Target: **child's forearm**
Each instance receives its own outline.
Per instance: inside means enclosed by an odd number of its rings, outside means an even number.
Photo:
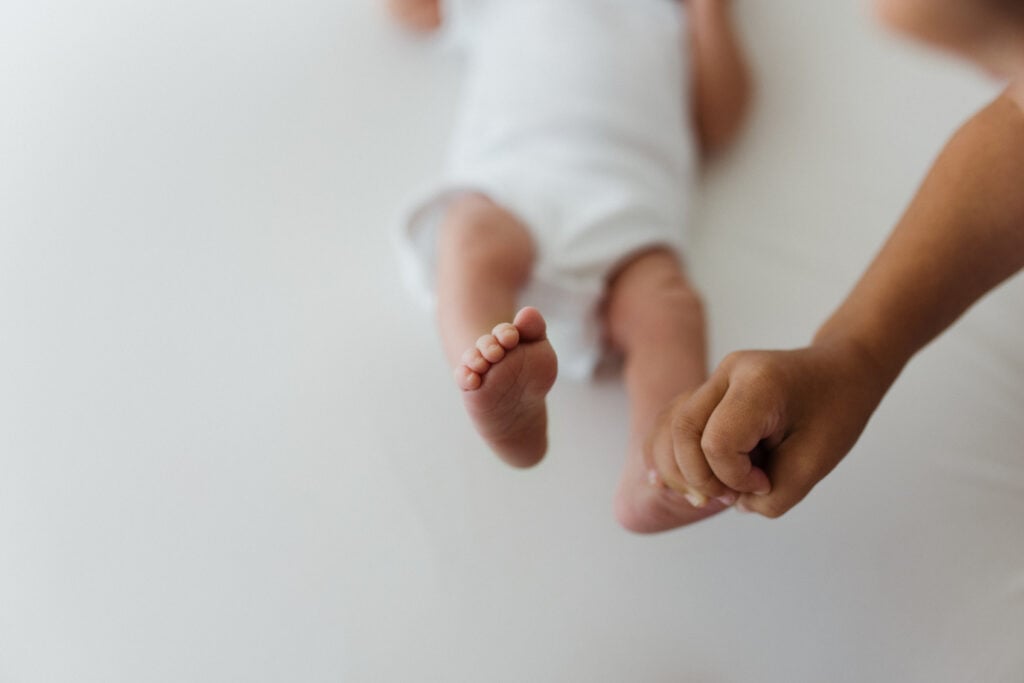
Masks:
[[[815,344],[851,343],[873,360],[887,380],[892,382],[912,356],[962,315],[980,297],[1024,267],[1024,110],[1006,93],[966,123],[945,148],[899,225],[850,295],[816,335]]]

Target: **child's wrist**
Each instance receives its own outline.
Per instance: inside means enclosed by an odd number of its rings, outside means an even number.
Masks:
[[[895,352],[893,347],[870,335],[830,329],[827,325],[816,334],[812,343],[812,347],[842,356],[846,363],[852,367],[857,375],[872,379],[880,393],[884,393],[894,382],[910,358]]]

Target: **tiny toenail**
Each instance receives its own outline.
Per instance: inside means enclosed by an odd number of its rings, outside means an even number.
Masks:
[[[734,504],[738,497],[735,493],[730,493],[719,497],[715,500],[726,506],[730,506]]]
[[[660,487],[660,478],[656,470],[650,469],[647,474],[648,483],[652,486]]]

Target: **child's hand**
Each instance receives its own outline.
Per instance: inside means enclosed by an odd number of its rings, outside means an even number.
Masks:
[[[680,398],[667,409],[649,443],[649,459],[664,484],[683,493],[699,508],[711,498],[728,503],[734,491],[738,494],[737,507],[775,519],[800,502],[817,482],[824,478],[852,448],[891,382],[855,344],[808,347],[793,351],[731,353],[706,383],[691,396]]]

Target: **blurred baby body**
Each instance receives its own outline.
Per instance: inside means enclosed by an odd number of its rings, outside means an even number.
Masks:
[[[490,448],[509,464],[523,468],[537,463],[547,451],[546,398],[558,371],[586,380],[608,350],[621,354],[630,409],[628,453],[615,500],[616,516],[626,528],[639,532],[661,531],[702,519],[726,508],[731,500],[688,499],[686,489],[651,477],[649,434],[671,403],[696,388],[706,377],[705,323],[701,302],[683,267],[688,211],[698,154],[725,147],[737,131],[748,101],[749,77],[733,28],[727,0],[454,0],[390,0],[400,20],[415,28],[442,26],[444,38],[465,55],[465,81],[446,165],[402,220],[399,243],[406,279],[427,305],[435,305],[443,346],[470,418]]]
[[[521,219],[536,244],[536,259],[520,300],[543,311],[565,375],[586,379],[605,351],[599,309],[609,277],[635,254],[661,245],[680,255],[685,244],[687,211],[696,158],[689,107],[685,24],[681,4],[667,0],[453,0],[442,5],[447,40],[465,54],[465,82],[444,174],[427,188],[403,225],[402,248],[408,280],[427,302],[435,300],[438,230],[452,200],[467,193],[480,193]]]

